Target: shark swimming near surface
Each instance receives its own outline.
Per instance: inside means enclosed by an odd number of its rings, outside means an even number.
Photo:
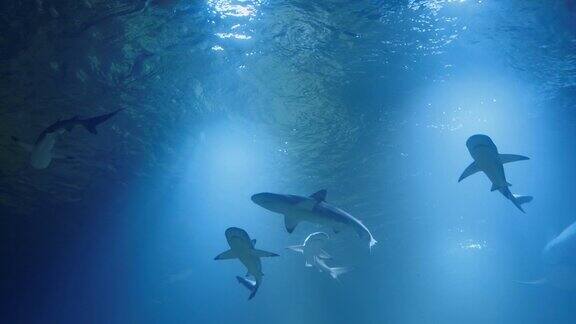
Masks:
[[[524,196],[511,193],[509,188],[511,185],[506,179],[503,164],[519,161],[528,160],[529,158],[524,156],[511,154],[500,154],[496,146],[490,137],[480,134],[471,136],[467,141],[466,145],[474,161],[468,166],[459,178],[458,182],[478,172],[482,171],[489,179],[492,183],[491,191],[498,190],[503,196],[511,201],[520,211],[525,212],[521,205],[532,201],[533,197],[529,196]]]
[[[236,276],[239,283],[246,287],[251,293],[248,298],[249,300],[253,298],[261,284],[263,276],[261,260],[262,257],[276,257],[278,254],[261,250],[255,248],[256,240],[251,239],[245,230],[235,227],[230,227],[225,232],[225,236],[230,247],[231,248],[215,257],[215,260],[220,260],[239,259],[242,264],[246,267],[247,273],[245,277]],[[253,280],[249,278],[251,276]]]
[[[302,253],[305,259],[305,267],[316,267],[319,271],[328,273],[333,279],[337,279],[339,275],[340,275],[351,270],[346,267],[331,267],[326,264],[325,260],[331,259],[331,257],[324,249],[324,247],[329,238],[328,234],[321,232],[316,232],[311,234],[307,237],[302,245],[289,246],[288,249],[301,253]]]
[[[303,221],[330,227],[337,233],[346,228],[351,228],[362,238],[369,242],[369,247],[372,248],[377,242],[367,227],[360,221],[348,213],[326,202],[327,190],[321,190],[308,197],[294,195],[270,193],[259,193],[252,196],[251,198],[254,203],[270,211],[284,215],[285,227],[288,232],[292,233],[298,224]]]
[[[94,135],[98,133],[96,127],[110,119],[122,109],[120,109],[113,112],[90,118],[82,119],[77,116],[69,119],[58,121],[44,129],[33,144],[25,143],[16,137],[12,136],[12,140],[19,145],[25,150],[30,153],[30,163],[33,168],[38,169],[45,169],[50,165],[53,159],[71,159],[71,157],[62,155],[54,152],[54,146],[55,146],[59,135],[67,131],[70,132],[77,126],[81,126]]]

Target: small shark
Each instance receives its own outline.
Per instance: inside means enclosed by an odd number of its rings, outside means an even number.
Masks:
[[[543,251],[543,255],[544,259],[547,263],[554,264],[565,262],[576,264],[576,222],[566,228],[558,235],[548,242]]]
[[[339,276],[340,275],[346,273],[350,271],[350,268],[344,267],[330,267],[326,264],[324,260],[318,257],[315,257],[315,264],[319,271],[328,273],[332,278],[337,280]]]
[[[215,257],[215,260],[239,259],[243,265],[247,268],[247,272],[246,277],[251,276],[255,279],[253,280],[237,276],[237,280],[248,289],[250,290],[249,300],[254,297],[262,281],[263,274],[262,271],[262,267],[260,258],[265,257],[276,257],[278,254],[257,249],[255,249],[256,240],[251,240],[249,236],[245,230],[235,227],[230,227],[225,232],[225,236],[230,247],[231,248]]]
[[[318,257],[322,259],[329,259],[332,257],[323,249],[326,243],[329,239],[329,235],[324,232],[316,232],[309,235],[304,241],[305,242],[301,245],[290,246],[287,248],[297,252],[302,253],[305,259],[305,267],[311,267],[314,265],[315,257]]]
[[[489,137],[485,135],[474,135],[467,139],[466,145],[470,153],[474,160],[465,170],[460,177],[458,181],[459,182],[471,175],[481,171],[489,178],[492,183],[491,191],[498,190],[503,196],[511,201],[520,211],[524,212],[522,205],[531,201],[534,197],[517,195],[510,192],[509,188],[511,184],[507,182],[504,170],[503,164],[530,159],[522,155],[504,154],[499,154],[497,147]]]
[[[321,232],[316,232],[311,234],[307,237],[302,245],[291,246],[287,248],[303,254],[305,259],[305,266],[310,267],[315,266],[319,271],[328,273],[332,278],[337,279],[339,275],[347,272],[351,269],[343,267],[329,267],[324,261],[332,258],[323,248],[328,240],[329,238],[328,234]]]
[[[370,249],[377,243],[368,228],[357,219],[348,213],[326,202],[327,190],[321,190],[308,197],[293,195],[270,193],[261,193],[253,195],[251,198],[254,203],[270,211],[284,215],[285,226],[288,233],[292,233],[300,221],[305,221],[321,225],[332,227],[336,233],[345,228],[351,228],[362,238],[368,240]]]
[[[42,131],[42,132],[37,138],[34,144],[30,144],[23,142],[16,137],[12,136],[12,140],[26,150],[31,153],[30,162],[32,167],[36,169],[45,169],[50,165],[53,159],[60,159],[65,158],[69,159],[72,157],[56,154],[53,150],[59,135],[63,134],[66,131],[70,132],[77,126],[82,126],[92,134],[97,134],[97,130],[96,128],[99,124],[103,123],[118,113],[122,108],[113,112],[86,119],[82,119],[77,116],[64,120],[59,120]]]

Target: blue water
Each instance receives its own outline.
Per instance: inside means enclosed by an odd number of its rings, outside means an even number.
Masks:
[[[65,10],[65,1],[44,1],[62,12],[58,17],[46,10],[43,17],[62,33],[50,36],[63,50],[54,52],[45,62],[67,62],[66,81],[53,85],[73,101],[63,109],[56,98],[41,109],[9,110],[15,119],[4,129],[30,139],[45,125],[74,114],[95,115],[120,107],[126,109],[102,126],[98,137],[79,130],[63,135],[61,147],[77,159],[55,162],[48,170],[31,170],[23,153],[2,143],[3,155],[21,156],[21,164],[0,173],[7,180],[0,193],[11,199],[29,199],[20,206],[0,200],[2,215],[2,323],[520,323],[576,323],[576,290],[567,284],[524,284],[545,277],[550,271],[542,252],[547,243],[575,220],[573,195],[576,172],[576,9],[575,1],[415,0],[362,1],[338,0],[247,0],[154,1],[142,12],[103,20],[81,34],[72,26],[93,16],[82,4],[77,17]],[[255,205],[249,198],[260,191],[308,195],[327,188],[327,201],[360,218],[379,242],[371,249],[350,230],[335,235],[331,229],[302,222],[291,235],[286,232],[282,216]],[[522,154],[532,159],[504,165],[513,192],[535,196],[524,214],[495,191],[486,177],[479,173],[457,183],[459,175],[473,161],[465,146],[466,138],[479,133],[491,136],[501,153]],[[264,280],[254,300],[234,277],[247,271],[237,260],[213,261],[214,257],[229,248],[223,231],[232,226],[244,228],[262,250],[278,253],[280,257],[262,259]],[[331,238],[326,248],[333,257],[331,264],[354,268],[337,280],[304,265],[303,257],[285,247],[302,243],[310,233],[325,230]],[[130,77],[118,84],[121,58],[133,60]],[[94,0],[92,11],[105,9]]]

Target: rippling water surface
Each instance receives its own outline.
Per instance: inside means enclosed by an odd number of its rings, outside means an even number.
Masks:
[[[549,264],[543,255],[545,245],[575,220],[573,204],[576,153],[576,3],[572,0],[540,1],[450,0],[315,0],[99,1],[43,0],[0,4],[0,177],[1,249],[5,266],[0,322],[17,323],[575,323],[576,285],[575,246],[568,246],[563,267]],[[252,204],[249,196],[260,191],[308,195],[327,188],[327,200],[362,220],[379,242],[371,251],[351,232],[333,233],[332,229],[303,223],[288,235],[281,217]],[[491,188],[486,176],[475,175],[458,184],[458,177],[472,160],[465,146],[466,139],[477,132],[490,135],[501,152],[531,156],[528,162],[505,164],[512,191],[535,196],[523,214]],[[46,170],[29,168],[26,154],[9,139],[13,135],[31,142],[50,123],[74,116],[93,116],[124,107],[123,111],[102,126],[97,137],[78,129],[62,136],[57,147],[75,158],[54,163]],[[231,225],[243,228],[258,241],[257,247],[282,256],[263,260],[264,281],[255,298],[247,302],[248,292],[233,278],[246,272],[238,261],[213,261],[214,257],[228,248],[224,232]],[[310,233],[320,230],[329,232],[332,263],[353,268],[337,281],[304,265],[304,258],[284,247],[300,244]]]

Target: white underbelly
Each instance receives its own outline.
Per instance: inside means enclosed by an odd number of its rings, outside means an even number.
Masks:
[[[52,154],[51,150],[34,150],[31,155],[31,164],[34,168],[38,169],[42,169],[46,168],[51,164],[52,158]]]

